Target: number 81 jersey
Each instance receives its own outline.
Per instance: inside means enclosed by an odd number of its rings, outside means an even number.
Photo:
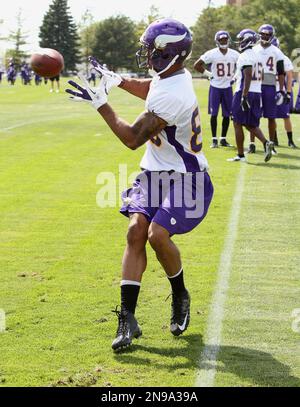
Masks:
[[[141,168],[151,171],[174,171],[182,173],[204,171],[209,167],[205,156],[202,151],[202,140],[199,110],[196,96],[193,88],[192,77],[188,70],[183,69],[168,77],[164,78],[156,77],[152,80],[146,100],[146,109],[167,122],[167,126],[157,135],[151,138],[146,144],[146,150],[140,164]]]
[[[213,77],[210,82],[213,87],[220,88],[224,89],[230,87],[235,71],[237,61],[239,56],[238,52],[232,49],[228,48],[226,54],[222,53],[219,48],[214,48],[201,56],[200,59],[207,65],[211,65],[211,70]]]

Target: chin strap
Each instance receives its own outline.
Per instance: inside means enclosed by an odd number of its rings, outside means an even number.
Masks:
[[[176,55],[172,60],[167,66],[167,67],[162,70],[163,71],[157,72],[152,68],[148,70],[149,74],[153,77],[158,76],[165,72],[172,66],[173,66],[179,57],[179,55]]]

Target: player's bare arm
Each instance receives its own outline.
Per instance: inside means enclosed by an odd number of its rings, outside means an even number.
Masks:
[[[252,68],[251,66],[247,66],[243,68],[244,78],[244,86],[242,96],[247,98],[250,87],[252,78]]]
[[[135,150],[146,142],[151,138],[156,136],[160,131],[166,127],[167,123],[162,119],[151,112],[145,111],[139,115],[133,124],[131,125],[119,117],[114,111],[109,104],[105,104],[98,109],[99,113],[104,119],[113,132],[120,140],[124,144],[130,149]]]
[[[149,91],[150,84],[152,80],[153,79],[144,79],[126,78],[122,78],[122,81],[119,86],[121,89],[125,90],[131,94],[140,98],[144,100],[146,99]]]
[[[283,91],[284,89],[285,75],[284,66],[284,62],[285,61],[281,60],[277,62],[277,70],[278,78],[280,89],[280,91]]]
[[[200,60],[202,59],[200,57],[194,64],[194,69],[199,72],[202,73],[204,73],[206,68],[206,66],[204,62],[204,61]]]

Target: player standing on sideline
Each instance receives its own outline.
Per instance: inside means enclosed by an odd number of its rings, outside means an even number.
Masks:
[[[226,139],[227,134],[230,122],[231,110],[233,97],[233,93],[231,83],[234,75],[239,54],[237,51],[229,48],[230,42],[231,41],[229,33],[226,31],[218,31],[215,36],[215,40],[217,47],[205,53],[195,62],[194,69],[207,76],[210,80],[208,112],[211,116],[211,121],[212,143],[211,148],[218,148],[217,127],[217,118],[220,105],[222,106],[222,116],[223,114],[222,131],[220,141],[220,145],[226,147],[230,146]],[[207,65],[211,65],[211,72],[206,69]]]
[[[207,213],[213,194],[213,187],[207,171],[208,167],[207,161],[202,151],[201,129],[197,99],[193,87],[191,74],[185,69],[183,63],[190,54],[192,46],[192,37],[186,26],[174,19],[164,19],[155,21],[147,27],[140,40],[142,45],[137,54],[138,66],[151,72],[155,75],[153,79],[123,79],[118,75],[105,69],[92,58],[91,60],[97,71],[103,76],[98,88],[91,90],[85,80],[86,89],[72,81],[68,82],[76,88],[77,92],[67,89],[75,100],[89,100],[118,138],[130,149],[135,149],[146,143],[146,150],[140,165],[143,170],[129,190],[123,193],[124,203],[120,212],[130,218],[127,239],[127,245],[123,256],[121,290],[121,311],[116,311],[119,321],[116,337],[112,344],[113,350],[119,350],[131,344],[133,338],[141,336],[141,330],[134,315],[143,274],[146,268],[146,244],[148,240],[166,273],[172,288],[172,311],[170,329],[173,335],[178,336],[188,328],[190,316],[190,296],[184,284],[182,263],[179,250],[171,239],[172,235],[187,233],[199,225]],[[145,100],[146,110],[140,114],[132,125],[119,118],[107,102],[107,92],[113,86],[118,86],[130,93]],[[195,216],[189,217],[186,210],[187,206],[183,200],[179,206],[175,204],[178,186],[181,194],[194,194],[197,203],[201,204],[203,210]],[[174,183],[169,184],[166,194],[156,203],[152,201],[153,191],[161,196],[162,186],[156,179],[163,175],[174,178]],[[200,197],[196,191],[200,188],[202,192]],[[148,181],[152,189],[147,189]]]
[[[263,64],[263,70],[264,72],[262,86],[262,103],[263,117],[268,119],[269,139],[277,146],[276,135],[276,120],[277,105],[281,105],[284,101],[285,94],[284,90],[284,54],[276,47],[272,45],[272,41],[275,35],[275,30],[273,26],[268,24],[264,24],[259,28],[260,42],[253,49],[258,55],[260,60]],[[250,135],[251,141],[249,146],[248,153],[255,153],[256,149],[255,144],[255,138],[253,133]],[[279,92],[276,91],[276,78],[278,74],[279,88]],[[273,148],[274,154],[277,154],[274,146]]]
[[[284,60],[285,82],[285,99],[282,105],[277,106],[276,118],[283,118],[284,122],[285,129],[287,133],[288,142],[288,146],[293,149],[297,148],[293,140],[293,131],[292,124],[290,116],[290,113],[293,109],[293,93],[292,89],[293,83],[293,64],[291,60],[284,54]],[[280,45],[278,40],[275,36],[272,41],[272,44],[279,48]],[[279,90],[278,81],[276,86],[278,86],[277,90]],[[277,137],[277,130],[276,132],[276,139]]]
[[[15,67],[15,65],[12,59],[11,58],[7,72],[7,80],[11,85],[15,85],[14,84],[16,80],[17,75],[17,71]]]
[[[91,83],[89,82],[93,82],[93,86],[95,87],[96,85],[96,72],[94,67],[92,67],[89,72],[88,82]]]
[[[60,75],[57,75],[57,76],[50,78],[51,87],[50,92],[50,93],[54,92],[54,82],[56,82],[57,90],[56,88],[56,93],[59,93],[60,89]]]
[[[259,59],[258,54],[254,52],[253,47],[257,41],[257,35],[253,30],[247,29],[243,29],[237,36],[238,44],[238,48],[241,53],[237,62],[236,83],[236,92],[233,99],[232,111],[238,154],[237,156],[227,160],[232,162],[241,161],[246,161],[244,153],[244,134],[243,125],[263,143],[265,151],[265,162],[270,161],[272,154],[273,142],[267,141],[259,127],[261,112],[261,84],[263,73],[263,66]]]

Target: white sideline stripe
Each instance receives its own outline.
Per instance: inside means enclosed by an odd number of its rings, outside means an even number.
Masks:
[[[232,257],[238,230],[239,217],[244,187],[245,176],[247,165],[244,163],[237,163],[241,166],[237,180],[236,187],[231,210],[229,222],[227,228],[227,233],[218,269],[218,275],[210,310],[207,327],[204,339],[205,346],[200,359],[198,372],[195,383],[195,387],[213,387],[216,372],[218,352],[221,344],[222,328],[226,298],[229,285]]]
[[[31,121],[27,121],[8,127],[4,128],[0,128],[0,132],[3,132],[15,129],[21,127],[33,124],[43,123],[44,122],[51,121],[56,120],[54,121],[76,117],[76,115],[69,115],[67,116],[56,117],[55,119],[51,118],[47,118],[39,120]]]

